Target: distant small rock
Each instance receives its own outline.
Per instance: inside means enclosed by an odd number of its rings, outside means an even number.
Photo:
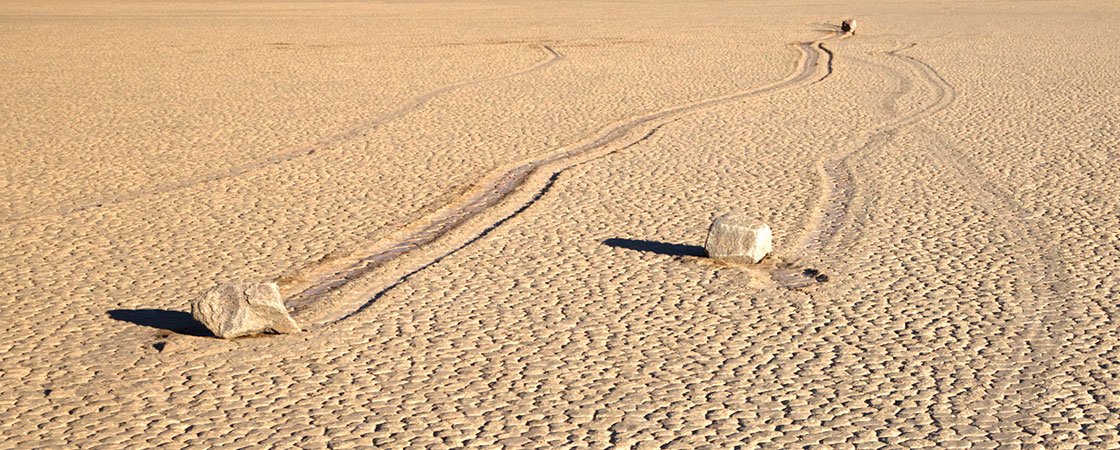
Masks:
[[[843,32],[852,33],[854,34],[854,31],[857,25],[856,20],[852,19],[842,21],[841,25],[841,29]]]
[[[274,283],[231,282],[222,284],[210,290],[201,298],[191,301],[191,315],[217,336],[226,339],[262,333],[297,333],[301,330],[291,317],[281,301],[278,286]]]
[[[772,235],[770,227],[764,223],[749,218],[745,213],[731,213],[716,218],[710,227],[705,245],[709,258],[723,261],[757,263],[772,251]]]

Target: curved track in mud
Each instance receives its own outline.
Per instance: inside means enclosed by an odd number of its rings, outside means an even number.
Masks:
[[[943,80],[927,75],[934,70],[916,58],[899,53],[917,45],[909,43],[883,53],[917,68],[922,81],[932,90],[932,97],[927,106],[887,121],[877,127],[858,144],[852,148],[819,162],[816,169],[822,189],[814,214],[791,258],[793,262],[820,258],[823,252],[837,237],[849,218],[849,210],[856,192],[857,183],[849,167],[849,159],[871,147],[883,144],[902,129],[948,107],[955,100],[955,91]],[[813,279],[803,274],[795,264],[790,264],[773,272],[775,280],[780,285],[792,288],[804,287],[814,283]],[[884,108],[892,114],[896,114],[895,100],[911,88],[912,81],[900,75],[896,75],[902,90],[884,100]],[[876,66],[885,71],[891,71],[888,67],[867,61],[860,61],[866,64]]]
[[[898,82],[900,90],[883,98],[882,109],[895,117],[876,127],[849,150],[822,160],[817,167],[822,190],[817,209],[796,253],[796,259],[843,263],[828,252],[844,245],[837,241],[857,238],[861,230],[844,228],[853,221],[851,208],[857,203],[857,187],[864,185],[856,179],[848,163],[860,154],[879,149],[902,131],[917,136],[929,145],[926,155],[939,170],[941,177],[961,190],[958,194],[969,198],[997,233],[1007,240],[1001,250],[1010,262],[1008,295],[999,297],[997,321],[988,325],[1000,329],[1004,342],[993,344],[1010,346],[1012,350],[994,353],[981,370],[999,371],[998,379],[1015,381],[979,387],[972,395],[1003,405],[1044,409],[1051,406],[1062,388],[1055,380],[1068,379],[1071,356],[1066,350],[1077,338],[1075,317],[1084,304],[1071,298],[1067,280],[1071,273],[1066,266],[1071,255],[1053,240],[1035,207],[1011,188],[1000,185],[973,164],[970,152],[953,144],[949,139],[921,123],[933,115],[946,109],[957,100],[957,91],[930,64],[903,52],[917,45],[911,43],[883,53],[907,67],[906,74],[885,65],[856,58],[851,59],[875,68]],[[896,101],[915,86],[920,86],[928,93],[917,109],[899,116]],[[795,267],[775,271],[774,278],[781,285],[793,288],[811,285],[812,281],[801,275]]]
[[[822,77],[814,82],[815,83],[822,81],[833,73],[833,69],[834,53],[824,45],[824,42],[818,42],[817,47],[827,55],[827,59],[826,72]]]
[[[534,46],[545,55],[529,67],[516,71],[492,77],[473,79],[444,86],[416,97],[395,109],[376,118],[359,123],[350,129],[323,139],[309,146],[281,153],[261,160],[248,163],[202,177],[161,186],[152,190],[130,193],[44,213],[40,213],[10,218],[2,223],[11,223],[52,216],[62,216],[94,208],[121,203],[151,195],[156,195],[176,191],[194,186],[237,176],[256,170],[297,159],[354,139],[366,134],[386,124],[413,112],[431,100],[445,93],[462,88],[524,75],[544,69],[561,59],[563,56],[547,45],[542,44]]]
[[[546,192],[562,172],[576,165],[626,148],[649,137],[665,124],[710,107],[819,81],[832,73],[826,69],[824,75],[815,80],[822,55],[826,55],[830,68],[832,53],[819,46],[822,42],[837,37],[841,33],[830,33],[824,38],[795,44],[800,56],[794,71],[784,79],[766,86],[698,101],[628,118],[607,126],[584,141],[558,149],[551,153],[492,171],[463,197],[356,255],[327,262],[294,277],[298,281],[285,288],[285,303],[301,321],[317,325],[337,322],[367,308],[387,291],[417,272],[468,245],[525,209]],[[345,286],[376,271],[393,260],[396,275],[383,274],[370,285],[364,283],[353,292],[342,293]],[[402,263],[394,260],[438,240],[442,249],[409,263]]]
[[[1024,399],[1036,398],[1053,387],[1052,377],[1062,371],[1063,361],[1069,357],[1061,352],[1062,342],[1068,342],[1075,324],[1069,319],[1068,309],[1075,308],[1066,298],[1069,294],[1065,291],[1063,279],[1069,272],[1064,268],[1063,253],[1058,246],[1044,244],[1035,251],[1022,251],[1036,248],[1036,244],[1046,242],[1046,234],[1037,217],[1027,213],[1028,207],[1014,191],[1002,188],[978,171],[969,161],[968,155],[957,151],[941,137],[931,136],[931,141],[936,141],[936,150],[932,157],[963,182],[976,197],[985,213],[1003,227],[1014,240],[1027,241],[1012,252],[1012,259],[1021,270],[1012,285],[1013,301],[1005,305],[1015,326],[1009,329],[1018,336],[1014,341],[1022,350],[1020,359],[1009,359],[995,363],[1014,368],[1024,380],[1013,390],[1024,394]],[[956,97],[953,87],[934,69],[919,59],[903,56],[926,81],[951,98]]]
[[[1030,207],[1012,190],[999,186],[970,162],[969,154],[956,148],[945,138],[921,126],[913,126],[912,132],[923,136],[931,145],[930,158],[945,171],[945,176],[958,181],[988,220],[992,221],[1014,245],[1008,245],[1006,252],[1018,272],[1012,277],[1010,295],[999,304],[1008,340],[1019,350],[995,358],[987,365],[1007,370],[1003,378],[1020,380],[1013,386],[991,388],[992,398],[1011,397],[1016,404],[1038,401],[1054,390],[1054,379],[1061,376],[1069,356],[1062,352],[1063,345],[1071,340],[1075,326],[1068,311],[1080,307],[1069,299],[1063,278],[1068,276],[1060,246],[1040,244],[1047,242],[1047,233],[1038,216],[1030,213]],[[958,98],[955,89],[931,66],[918,58],[900,53],[916,45],[910,44],[885,53],[909,66],[914,78],[900,77],[900,83],[921,83],[931,91],[929,106],[888,122],[868,137],[866,142],[851,152],[823,162],[820,172],[826,191],[822,196],[820,220],[815,231],[808,236],[802,247],[803,253],[820,252],[836,238],[852,200],[854,181],[847,163],[852,156],[865,149],[884,143],[900,130],[917,124],[929,116],[950,106]],[[893,112],[893,99],[887,99],[885,105]]]

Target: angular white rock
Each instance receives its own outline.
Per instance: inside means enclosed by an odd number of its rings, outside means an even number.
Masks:
[[[751,219],[742,213],[731,213],[716,218],[710,227],[705,245],[709,258],[727,261],[757,263],[772,251],[772,235],[770,227],[764,223]]]
[[[845,32],[854,33],[857,24],[855,19],[848,20],[843,20],[841,26],[841,30]]]
[[[201,298],[191,301],[191,315],[220,338],[230,338],[270,332],[279,333],[297,333],[301,330],[287,311],[281,300],[277,285],[273,283],[232,282],[222,284],[210,290]]]

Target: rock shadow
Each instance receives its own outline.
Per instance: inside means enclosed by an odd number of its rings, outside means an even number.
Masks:
[[[199,337],[216,337],[203,324],[194,319],[190,313],[178,311],[155,309],[138,309],[132,310],[119,309],[108,311],[108,315],[112,319],[131,323],[152,328],[160,329],[180,334]]]
[[[818,22],[812,22],[811,25],[819,28],[812,30],[818,32],[842,32],[842,26],[839,24],[826,23]]]
[[[707,252],[703,247],[692,245],[667,243],[647,240],[643,240],[620,238],[611,238],[603,241],[603,244],[608,246],[672,256],[684,256],[707,257]]]

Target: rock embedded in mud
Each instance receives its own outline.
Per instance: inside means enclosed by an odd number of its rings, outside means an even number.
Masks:
[[[209,291],[202,297],[191,302],[191,315],[217,336],[226,339],[264,333],[297,333],[301,330],[287,311],[281,300],[277,285],[273,283],[232,282],[222,284]]]
[[[854,31],[856,27],[856,20],[852,19],[842,21],[841,25],[841,29],[843,32],[852,33],[854,34]]]
[[[731,213],[716,218],[710,227],[705,245],[709,258],[722,261],[752,263],[757,263],[772,251],[772,235],[770,227],[766,224],[750,218],[744,213]]]

